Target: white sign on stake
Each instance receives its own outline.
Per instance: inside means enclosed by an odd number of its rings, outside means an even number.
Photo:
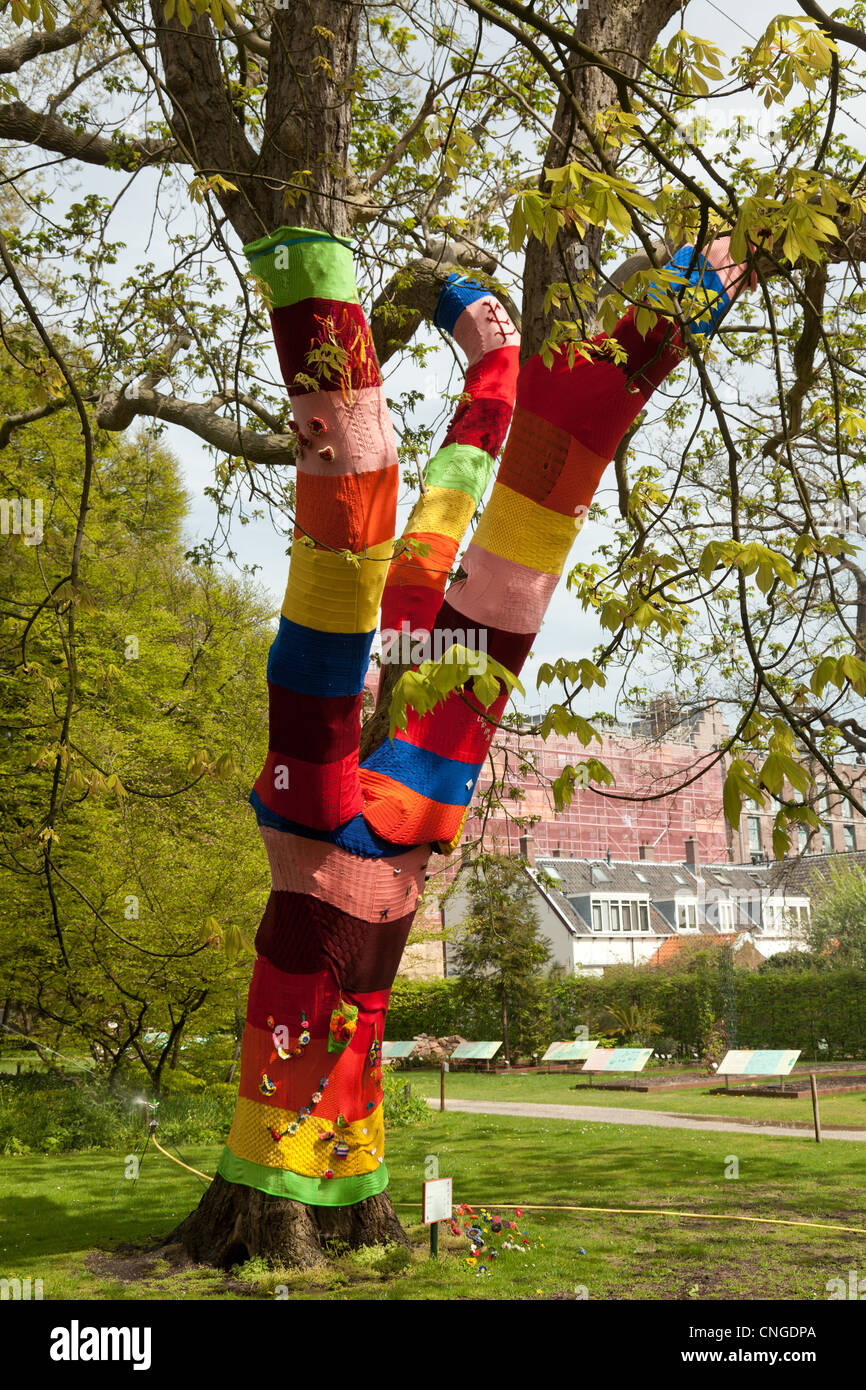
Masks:
[[[453,1212],[452,1177],[424,1181],[423,1186],[423,1224],[430,1225],[437,1222],[451,1219]]]

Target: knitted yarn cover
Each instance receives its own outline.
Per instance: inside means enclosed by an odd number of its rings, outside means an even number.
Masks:
[[[237,1108],[218,1171],[228,1180],[315,1205],[350,1205],[383,1190],[388,1182],[382,1112],[381,1053],[390,990],[415,913],[431,848],[456,844],[506,695],[505,689],[486,713],[472,695],[453,697],[385,742],[359,767],[362,690],[381,609],[382,634],[427,633],[444,648],[468,634],[515,675],[523,665],[607,461],[652,392],[683,356],[679,336],[668,318],[642,337],[630,311],[614,330],[626,359],[617,365],[600,348],[590,361],[557,356],[549,369],[535,356],[518,371],[518,333],[501,303],[485,288],[454,274],[443,287],[435,317],[467,356],[465,392],[443,444],[427,466],[425,488],[403,535],[423,548],[394,551],[398,471],[396,444],[370,331],[360,305],[349,242],[310,229],[283,227],[244,249],[269,298],[275,344],[292,407],[298,447],[296,520],[287,588],[268,661],[269,751],[250,796],[268,857],[272,888],[255,940],[257,955],[248,999]],[[705,292],[692,332],[710,332],[744,280],[723,239],[702,256],[680,251],[670,266]],[[484,495],[513,413],[513,424],[491,495],[461,563],[464,576],[445,589],[461,540]]]

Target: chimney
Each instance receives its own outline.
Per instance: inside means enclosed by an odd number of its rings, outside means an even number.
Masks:
[[[470,862],[471,850],[471,844],[465,843],[460,846],[461,862],[461,867],[468,866]]]
[[[534,847],[534,838],[530,832],[519,837],[519,854],[526,860],[530,866],[534,866],[534,860],[535,856]]]
[[[648,843],[641,843],[639,846],[639,857],[641,861],[652,862],[655,860],[655,850],[653,845]]]
[[[689,838],[685,840],[685,862],[689,869],[697,876],[699,876],[700,870],[700,866],[698,854],[698,846],[696,838]]]

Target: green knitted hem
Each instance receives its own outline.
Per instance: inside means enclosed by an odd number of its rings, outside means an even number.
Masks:
[[[459,489],[471,496],[477,506],[486,489],[493,471],[493,460],[489,454],[473,445],[451,444],[440,450],[431,460],[428,467],[426,481],[428,486]]]
[[[272,1195],[296,1200],[312,1206],[342,1206],[353,1205],[364,1199],[382,1192],[388,1185],[389,1177],[385,1163],[380,1164],[374,1172],[351,1177],[322,1179],[296,1174],[287,1170],[277,1169],[239,1158],[225,1147],[217,1170],[227,1181],[251,1187]]]
[[[272,308],[288,307],[309,298],[320,298],[359,304],[350,240],[305,228],[282,227],[270,235],[245,245],[244,250],[254,272],[268,287]]]

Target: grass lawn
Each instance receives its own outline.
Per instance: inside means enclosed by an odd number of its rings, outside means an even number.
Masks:
[[[428,1231],[418,1225],[420,1190],[427,1155],[437,1154],[442,1176],[453,1176],[455,1202],[642,1207],[772,1216],[866,1227],[862,1181],[866,1159],[858,1145],[755,1135],[738,1136],[526,1119],[431,1113],[430,1120],[390,1134],[388,1157],[392,1196],[413,1240],[412,1254],[360,1251],[303,1275],[265,1270],[254,1262],[229,1277],[205,1269],[180,1272],[159,1265],[138,1273],[112,1265],[110,1252],[119,1242],[142,1243],[166,1233],[197,1202],[201,1187],[197,1180],[151,1150],[135,1189],[125,1181],[115,1202],[111,1198],[124,1167],[120,1153],[92,1153],[0,1159],[0,1277],[42,1278],[45,1299],[271,1299],[278,1285],[289,1298],[371,1300],[550,1298],[584,1288],[589,1299],[826,1299],[826,1282],[861,1266],[865,1237],[839,1232],[658,1217],[528,1211],[517,1224],[532,1243],[528,1254],[504,1251],[485,1278],[464,1262],[468,1246],[442,1231],[439,1262],[429,1260]],[[186,1161],[212,1173],[219,1155],[216,1147],[187,1149],[177,1136]],[[739,1178],[725,1178],[733,1154],[739,1162]]]
[[[446,1076],[446,1099],[465,1099],[610,1106],[736,1118],[812,1123],[811,1095],[807,1092],[794,1099],[779,1099],[759,1097],[714,1096],[707,1093],[716,1082],[708,1079],[705,1086],[655,1094],[632,1091],[608,1091],[587,1087],[578,1075],[548,1074],[540,1072],[513,1075],[464,1072],[449,1072]],[[819,1097],[822,1124],[866,1128],[866,1095],[865,1091]],[[440,1084],[439,1070],[412,1069],[400,1073],[419,1095],[438,1097]]]

